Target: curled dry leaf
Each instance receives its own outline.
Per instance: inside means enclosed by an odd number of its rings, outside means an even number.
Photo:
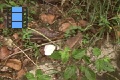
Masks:
[[[16,70],[20,70],[22,66],[22,64],[20,60],[16,59],[9,59],[6,63],[5,65],[8,67],[9,67]]]
[[[87,26],[88,22],[84,20],[80,20],[78,23],[78,26],[85,27]]]
[[[71,49],[75,46],[76,46],[81,43],[82,39],[82,35],[83,34],[79,33],[75,36],[70,38],[66,41],[66,45]]]
[[[0,59],[3,59],[10,55],[10,50],[5,46],[4,46],[0,48]]]
[[[41,14],[40,17],[41,20],[45,23],[53,24],[55,17],[55,15],[49,14]]]

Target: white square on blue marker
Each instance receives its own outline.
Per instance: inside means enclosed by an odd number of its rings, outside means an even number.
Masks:
[[[12,21],[22,21],[22,13],[12,13]]]
[[[12,28],[22,28],[22,22],[12,22]]]
[[[22,7],[12,7],[12,12],[22,12]]]

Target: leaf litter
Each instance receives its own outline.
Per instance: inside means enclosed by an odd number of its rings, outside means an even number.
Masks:
[[[54,41],[58,40],[62,40],[63,45],[62,43],[61,45],[65,46],[63,47],[67,46],[72,49],[83,46],[82,45],[82,41],[84,36],[84,33],[80,32],[73,36],[65,40],[64,39],[64,34],[69,28],[70,30],[70,26],[78,26],[82,28],[86,28],[89,23],[88,21],[83,19],[78,19],[80,20],[76,21],[72,18],[71,17],[63,18],[63,15],[61,14],[64,14],[62,10],[60,10],[61,6],[59,8],[59,4],[58,6],[55,7],[54,4],[53,6],[54,0],[45,0],[46,3],[48,3],[50,8],[48,10],[47,8],[48,12],[47,11],[45,12],[43,11],[39,14],[36,15],[39,16],[39,20],[38,21],[34,21],[34,20],[28,23],[28,27],[32,28],[39,32],[40,32],[47,37]],[[27,63],[31,60],[26,60],[26,57],[22,55],[17,55],[21,57],[17,57],[13,55],[13,56],[9,57],[11,58],[7,60],[2,70],[1,68],[0,71],[5,72],[4,74],[0,73],[0,77],[10,78],[11,80],[16,79],[20,80],[21,76],[22,78],[24,74],[30,70],[26,70],[25,68],[27,68],[32,64],[29,64]],[[18,32],[14,32],[13,30],[13,34],[10,36],[8,37],[10,38],[3,36],[4,37],[0,37],[0,41],[6,46],[1,46],[0,49],[0,58],[1,60],[13,53],[16,53],[20,51],[18,48],[13,46],[12,44],[15,42],[17,42],[17,38],[18,40],[20,37],[19,43],[21,40],[21,44],[22,44],[26,41],[22,41],[20,36]],[[49,58],[47,57],[49,56],[42,55],[42,57],[38,58],[37,59],[38,59],[37,63],[39,63],[39,66],[41,70],[47,74],[52,73],[52,71],[48,71],[52,69],[56,69],[55,65],[59,65],[60,63],[59,61],[55,61]],[[39,45],[43,43],[47,42],[47,44],[49,43],[47,39],[40,35],[35,32],[33,32],[32,35],[33,35],[30,39],[31,41],[36,43]],[[34,61],[36,61],[36,58],[37,57],[33,57],[33,50],[31,49],[28,51],[26,51],[27,55]],[[107,51],[111,51],[109,53],[112,52],[114,48],[109,45],[110,48],[108,49],[103,48],[103,45],[102,48],[103,53],[105,53],[105,55],[100,55],[102,56],[106,56],[108,53]],[[4,23],[0,24],[0,29],[4,29]],[[64,8],[65,1],[67,0],[62,0],[62,5]],[[57,78],[52,75],[53,79],[54,80],[61,80]],[[37,69],[32,65],[32,70],[34,71]],[[15,75],[7,72],[12,72],[12,73],[16,72],[15,74],[18,76],[12,76]],[[89,52],[90,50],[88,49],[88,55],[91,55],[91,52]],[[18,46],[20,47],[24,50],[25,49],[22,45],[22,48],[19,44]],[[117,35],[120,36],[120,32],[118,30]],[[16,40],[14,41],[12,40],[11,36]],[[60,67],[57,67],[58,68],[60,68],[56,70],[61,71]],[[54,25],[56,29],[56,30],[53,29]],[[39,48],[38,46],[38,48],[42,50],[42,48]],[[48,25],[43,25],[43,24],[47,24]],[[44,8],[46,7],[42,5]],[[41,53],[39,52],[39,54],[43,54]],[[44,58],[43,60],[40,58]],[[93,60],[96,58],[92,58]],[[43,4],[46,5],[47,7],[47,4]],[[57,25],[54,24],[57,23]],[[57,1],[60,2],[59,0]],[[55,43],[58,44],[60,43]],[[7,49],[10,48],[12,49]],[[57,2],[56,0],[55,2]],[[57,9],[55,8],[57,7]],[[114,61],[113,63],[115,63]],[[1,33],[0,35],[1,36]],[[54,63],[56,64],[53,64]],[[94,67],[93,68],[94,70]]]

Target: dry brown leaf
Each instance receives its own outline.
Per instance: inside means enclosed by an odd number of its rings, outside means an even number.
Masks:
[[[59,28],[59,31],[65,32],[71,25],[70,23],[66,22],[67,23],[63,23]]]
[[[66,45],[71,49],[75,46],[81,43],[82,39],[82,35],[83,34],[79,33],[75,36],[70,38],[66,41]]]
[[[19,37],[17,33],[14,33],[13,35],[14,39],[18,39]]]
[[[66,32],[67,28],[68,30],[70,26],[77,26],[77,25],[74,19],[70,17],[66,19],[61,21],[60,23],[59,21],[59,31]]]
[[[59,27],[59,31],[66,32],[67,28],[68,30],[70,26],[76,26],[76,23],[73,23],[69,21],[69,22],[64,23]]]
[[[38,28],[40,29],[35,29],[39,32],[40,32],[50,39],[53,40],[59,39],[63,37],[62,34],[63,36],[62,32],[50,30],[46,28]],[[47,39],[35,32],[32,33],[33,36],[31,37],[31,41],[37,41],[37,43],[42,43],[40,42],[42,41],[49,41]],[[38,41],[39,41],[39,42],[38,42]]]
[[[16,79],[18,79],[22,77],[26,74],[26,71],[23,69],[21,69],[21,70],[17,72],[17,76]]]
[[[22,66],[22,64],[20,60],[16,59],[9,59],[6,63],[5,65],[8,67],[9,67],[16,70],[20,70]]]
[[[2,22],[0,25],[0,29],[3,29],[4,28],[4,24]]]
[[[40,17],[41,20],[45,23],[53,24],[55,17],[55,15],[49,14],[41,14]]]
[[[86,27],[88,23],[88,22],[84,20],[80,20],[78,23],[78,25],[82,27]]]
[[[10,55],[10,50],[7,50],[9,49],[5,46],[4,46],[0,48],[0,59],[3,59]]]

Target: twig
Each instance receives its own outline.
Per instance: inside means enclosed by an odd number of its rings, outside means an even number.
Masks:
[[[18,48],[19,48],[19,49],[30,61],[37,67],[39,66],[30,58],[29,57],[25,52],[16,45],[13,43],[14,46]]]
[[[28,27],[28,29],[29,29],[37,33],[42,36],[55,45],[56,45],[54,42],[42,33],[41,32],[34,29]]]
[[[24,51],[24,52],[32,49],[33,48],[29,48],[15,53],[14,53],[4,58],[3,60],[5,60],[17,54],[22,53],[22,51]],[[51,43],[51,42],[47,42],[49,43],[44,43],[40,45],[37,45],[37,47],[40,47],[45,45]],[[57,41],[52,41],[52,42],[56,42]]]

